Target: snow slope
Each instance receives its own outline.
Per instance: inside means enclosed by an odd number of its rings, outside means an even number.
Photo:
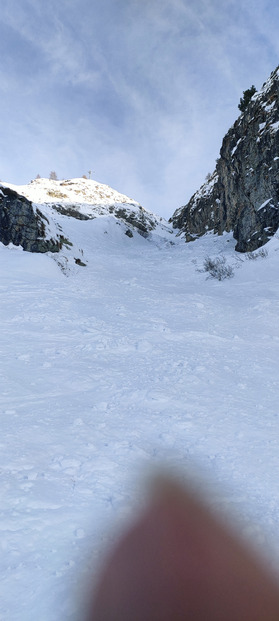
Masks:
[[[239,529],[263,549],[275,567],[279,567],[279,457],[278,446],[279,422],[278,394],[279,312],[278,273],[279,241],[276,237],[267,244],[268,257],[252,260],[234,253],[235,242],[229,234],[219,237],[210,234],[188,245],[176,239],[175,246],[161,236],[150,242],[137,235],[132,244],[121,227],[109,216],[83,222],[63,217],[67,232],[88,257],[86,268],[72,263],[66,278],[52,256],[24,253],[20,248],[0,246],[1,402],[1,494],[0,517],[1,543],[0,569],[1,574],[0,621],[72,621],[81,618],[84,579],[114,535],[112,526],[122,524],[133,507],[142,502],[143,490],[138,480],[142,471],[163,461],[183,479],[196,470],[209,487],[211,504],[226,514],[239,513]],[[214,258],[222,253],[234,270],[234,277],[221,282],[210,279],[201,271],[206,254]]]

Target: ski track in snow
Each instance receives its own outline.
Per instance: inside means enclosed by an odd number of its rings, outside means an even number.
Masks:
[[[50,256],[32,255],[17,249],[0,247],[1,338],[0,342],[1,490],[0,523],[1,560],[1,621],[67,621],[79,618],[83,590],[82,581],[113,537],[115,523],[118,527],[142,500],[143,490],[139,482],[141,472],[162,462],[185,478],[196,468],[209,488],[212,505],[226,514],[240,512],[239,528],[265,551],[275,567],[279,567],[279,461],[278,444],[279,422],[278,399],[279,300],[277,283],[279,242],[276,238],[269,242],[269,258],[237,262],[233,251],[234,243],[229,234],[220,238],[210,235],[190,244],[151,243],[139,237],[131,242],[117,227],[114,234],[105,235],[98,223],[92,223],[90,231],[97,231],[92,246],[87,248],[88,267],[77,268],[65,278]],[[222,252],[235,265],[235,278],[221,282],[206,279],[206,274],[197,271],[206,255],[215,256]],[[75,229],[83,240],[89,223],[74,222]]]

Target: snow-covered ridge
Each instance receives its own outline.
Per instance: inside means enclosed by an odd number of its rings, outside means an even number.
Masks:
[[[18,185],[4,184],[20,193],[31,201],[38,204],[47,203],[71,203],[99,205],[105,205],[119,203],[132,204],[139,207],[138,202],[106,185],[91,179],[79,178],[64,180],[54,180],[43,178],[38,178],[25,185]]]
[[[82,178],[77,178],[65,180],[54,180],[43,178],[32,180],[28,185],[14,185],[3,182],[2,187],[8,187],[29,200],[43,211],[43,207],[47,205],[64,215],[84,219],[91,219],[100,216],[112,215],[118,219],[123,220],[134,226],[143,232],[149,232],[158,226],[169,231],[170,227],[164,219],[145,209],[135,200],[105,184],[100,183],[94,180]]]

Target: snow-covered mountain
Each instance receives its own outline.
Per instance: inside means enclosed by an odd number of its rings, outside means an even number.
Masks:
[[[62,204],[74,204],[77,211],[87,216],[92,217],[98,213],[102,214],[101,206],[103,208],[117,204],[128,204],[132,205],[136,208],[140,206],[138,202],[104,184],[99,183],[91,179],[80,178],[65,180],[57,180],[42,178],[38,178],[25,185],[8,185],[13,189],[27,198],[34,203],[43,204],[43,203]]]
[[[24,186],[19,186],[8,184],[2,184],[0,190],[0,241],[5,244],[11,243],[22,246],[24,250],[35,252],[45,252],[60,253],[57,259],[61,265],[73,261],[79,265],[87,265],[83,247],[76,248],[74,233],[75,228],[71,227],[71,220],[87,221],[101,218],[108,220],[108,226],[118,226],[129,239],[138,234],[149,240],[159,238],[169,239],[172,234],[172,228],[164,219],[160,218],[144,209],[139,203],[103,184],[84,178],[59,181],[39,178]]]

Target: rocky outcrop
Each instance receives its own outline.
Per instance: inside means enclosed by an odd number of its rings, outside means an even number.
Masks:
[[[12,243],[18,246],[22,246],[25,251],[44,253],[49,251],[53,252],[57,252],[61,249],[63,242],[63,237],[59,236],[56,238],[46,238],[46,227],[49,223],[45,215],[38,209],[33,209],[32,203],[26,198],[8,187],[0,186],[0,241],[5,245]]]
[[[215,171],[201,188],[192,197],[187,205],[177,210],[171,219],[174,227],[180,229],[180,234],[185,235],[186,241],[190,241],[212,230],[219,234],[232,231],[237,242],[236,249],[241,252],[253,251],[266,243],[279,227],[279,66],[271,75],[260,91],[254,94],[247,107],[224,137]]]
[[[162,219],[144,209],[140,204],[106,185],[85,178],[59,181],[39,178],[24,186],[15,186],[4,184],[0,187],[0,241],[6,245],[10,243],[22,246],[24,250],[35,252],[57,252],[64,246],[73,245],[64,232],[68,219],[87,220],[92,220],[99,217],[106,217],[115,219],[116,223],[121,225],[128,237],[132,238],[136,232],[147,239],[153,231],[164,233],[168,236],[173,232],[171,227]]]
[[[139,206],[136,210],[132,206],[122,205],[116,205],[111,211],[115,216],[119,220],[135,229],[138,233],[144,237],[148,237],[149,233],[153,231],[158,223],[156,216],[146,211],[143,207]]]

